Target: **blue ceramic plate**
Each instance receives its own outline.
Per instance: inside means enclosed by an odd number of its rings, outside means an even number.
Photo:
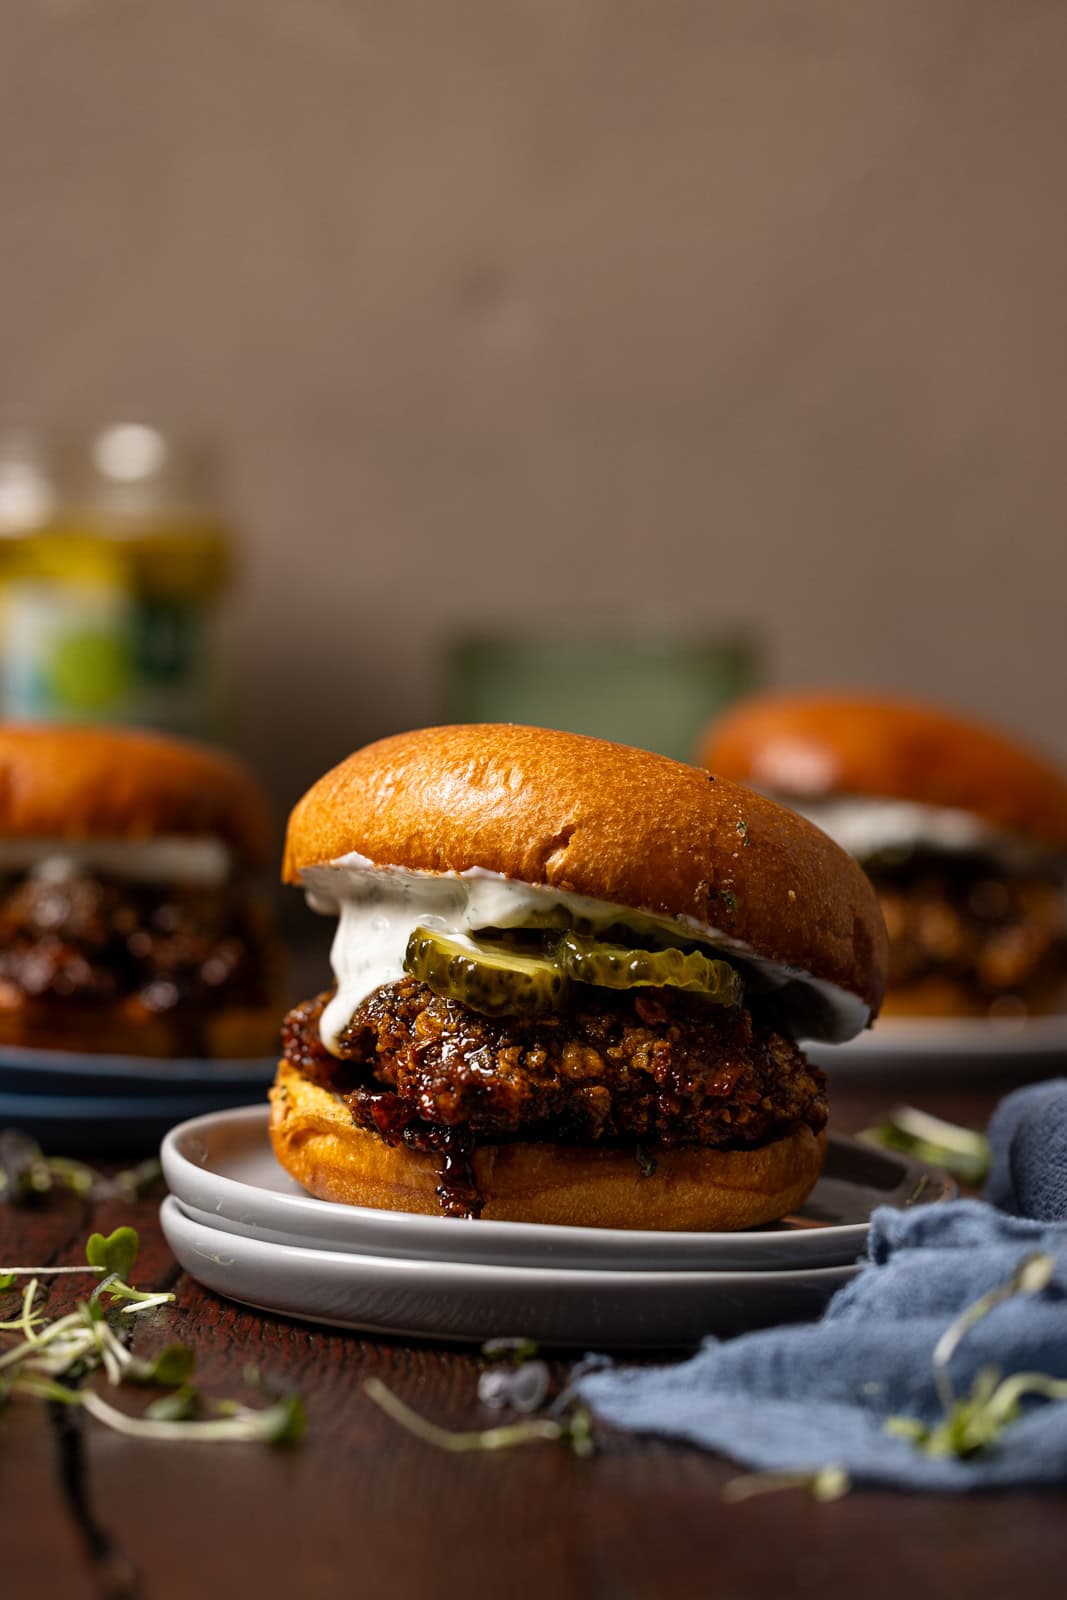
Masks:
[[[172,1126],[190,1118],[263,1100],[266,1092],[261,1082],[250,1082],[244,1086],[229,1086],[168,1095],[73,1095],[62,1093],[22,1093],[0,1092],[0,1128],[16,1127],[35,1138],[47,1155],[151,1155]]]
[[[272,1081],[277,1064],[276,1056],[243,1060],[177,1059],[146,1058],[85,1052],[64,1052],[0,1046],[0,1094],[91,1096],[179,1096],[241,1090],[239,1097],[226,1100],[227,1105],[248,1103],[260,1097],[262,1087]]]

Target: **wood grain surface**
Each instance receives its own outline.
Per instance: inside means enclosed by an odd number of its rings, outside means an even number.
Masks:
[[[776,1600],[786,1594],[915,1600],[921,1596],[1000,1600],[1009,1591],[1037,1600],[1062,1594],[1062,1563],[1067,1551],[1067,1494],[1043,1493],[934,1497],[857,1490],[840,1502],[820,1506],[798,1490],[727,1504],[721,1490],[737,1468],[691,1448],[600,1432],[597,1456],[583,1461],[551,1443],[495,1456],[448,1456],[402,1432],[361,1393],[364,1379],[374,1373],[425,1414],[451,1427],[488,1423],[475,1395],[480,1358],[469,1352],[366,1339],[240,1309],[179,1274],[157,1227],[157,1200],[89,1205],[65,1194],[34,1209],[0,1209],[0,1257],[9,1262],[78,1261],[88,1232],[131,1221],[141,1232],[138,1284],[176,1287],[178,1304],[138,1319],[134,1348],[146,1351],[177,1337],[196,1347],[200,1380],[208,1394],[241,1394],[248,1363],[300,1392],[308,1411],[308,1435],[299,1447],[163,1445],[119,1438],[87,1420],[24,1401],[9,1405],[0,1422],[0,1567],[4,1598],[62,1595],[67,1600],[188,1600],[188,1596],[337,1596],[466,1600],[486,1596],[655,1600],[709,1594]],[[929,1079],[908,1097],[980,1125],[1003,1085],[986,1079],[967,1090]],[[899,1097],[893,1084],[844,1088],[835,1097],[836,1126],[857,1129]],[[58,1311],[77,1293],[60,1279],[50,1303]]]

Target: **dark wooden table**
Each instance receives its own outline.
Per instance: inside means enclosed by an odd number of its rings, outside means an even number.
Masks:
[[[298,1389],[307,1405],[306,1441],[290,1451],[255,1445],[158,1444],[119,1438],[79,1414],[56,1416],[37,1402],[18,1401],[0,1417],[0,1588],[6,1600],[34,1597],[257,1597],[326,1596],[479,1600],[486,1596],[663,1600],[675,1596],[783,1596],[1001,1599],[1012,1592],[1032,1600],[1063,1595],[1067,1581],[1067,1494],[1045,1493],[933,1497],[857,1490],[840,1502],[821,1505],[795,1490],[730,1505],[721,1489],[739,1469],[687,1447],[604,1433],[595,1459],[581,1460],[552,1443],[494,1456],[448,1456],[402,1432],[361,1393],[362,1380],[375,1373],[422,1412],[451,1427],[493,1421],[475,1399],[479,1357],[461,1351],[360,1338],[238,1309],[179,1275],[159,1232],[156,1201],[88,1205],[66,1194],[36,1210],[0,1209],[0,1259],[37,1263],[79,1260],[87,1233],[132,1221],[143,1237],[138,1283],[177,1288],[177,1307],[142,1317],[134,1346],[147,1350],[176,1337],[195,1345],[206,1392],[238,1394],[249,1361]],[[1004,1082],[952,1080],[839,1087],[834,1097],[835,1125],[856,1130],[902,1096],[961,1121],[982,1125]],[[62,1308],[66,1291],[59,1279],[52,1306]]]

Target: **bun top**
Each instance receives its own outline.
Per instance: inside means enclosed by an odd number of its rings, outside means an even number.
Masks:
[[[698,760],[710,769],[788,799],[811,800],[850,795],[902,800],[970,813],[994,826],[1056,851],[1067,849],[1067,779],[1051,764],[998,732],[931,706],[878,698],[805,694],[762,695],[745,701],[707,729],[698,747]]]
[[[295,807],[288,826],[283,876],[294,883],[303,870],[356,852],[374,864],[444,874],[479,868],[523,882],[581,895],[661,916],[688,918],[747,946],[757,955],[846,990],[877,1012],[885,984],[886,934],[874,893],[860,867],[820,830],[770,800],[666,757],[576,734],[511,725],[460,725],[399,734],[359,750],[319,780]]]
[[[106,727],[54,725],[0,725],[0,838],[96,839],[142,841],[161,836],[209,836],[225,842],[242,860],[259,865],[271,854],[271,826],[265,802],[254,778],[244,765],[222,751],[148,732]]]

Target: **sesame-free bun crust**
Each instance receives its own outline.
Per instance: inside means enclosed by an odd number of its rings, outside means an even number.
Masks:
[[[462,872],[473,867],[665,917],[687,918],[749,946],[756,954],[849,991],[876,1013],[884,990],[886,932],[873,890],[857,864],[820,831],[773,801],[666,757],[574,734],[520,726],[475,724],[434,728],[393,736],[359,750],[319,780],[295,807],[289,823],[283,872],[294,883],[304,869],[356,852],[377,865],[433,872]]]
[[[144,840],[159,836],[211,836],[229,845],[242,860],[257,865],[267,861],[271,850],[271,829],[265,802],[255,778],[240,762],[222,751],[148,732],[114,728],[55,725],[0,725],[0,838]]]
[[[1067,778],[1047,761],[1002,734],[932,706],[871,697],[818,694],[761,695],[743,702],[705,730],[695,758],[708,769],[791,800],[812,800],[843,795],[893,798],[966,812],[1053,851],[1067,851]]]
[[[485,1201],[482,1218],[579,1226],[663,1230],[736,1230],[782,1217],[800,1205],[817,1182],[825,1151],[825,1138],[802,1126],[783,1138],[750,1151],[719,1151],[695,1147],[655,1151],[655,1171],[644,1177],[632,1150],[521,1142],[477,1147],[474,1157],[475,1178]],[[379,1137],[356,1126],[342,1100],[282,1060],[271,1093],[270,1135],[277,1160],[310,1193],[323,1199],[380,1209],[440,1215],[438,1159],[431,1155],[386,1145]]]

